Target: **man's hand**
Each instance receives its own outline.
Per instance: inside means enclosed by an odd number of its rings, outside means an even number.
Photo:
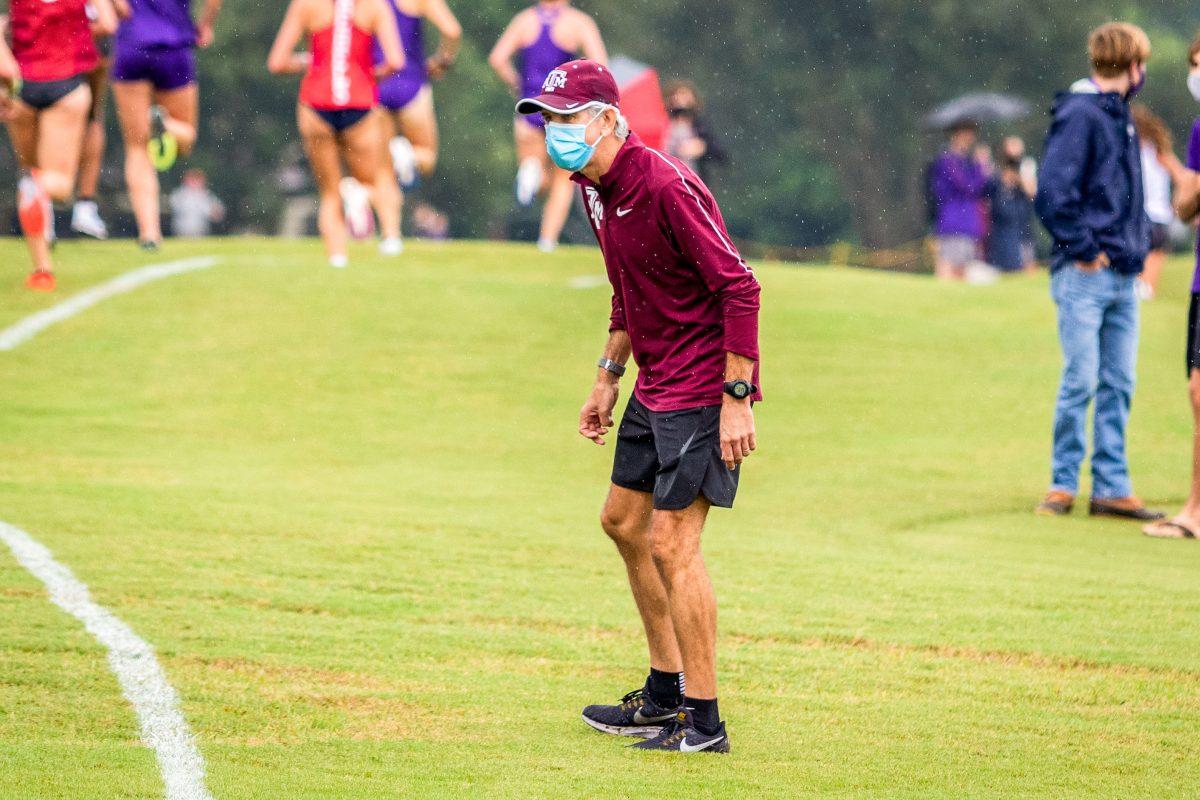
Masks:
[[[579,433],[599,445],[605,445],[603,437],[608,433],[613,424],[612,412],[615,407],[619,391],[618,383],[614,376],[611,380],[600,377],[580,410]]]
[[[756,449],[755,427],[752,407],[749,399],[738,400],[726,394],[723,400],[720,416],[719,433],[720,437],[721,457],[729,470],[733,470]]]
[[[1080,261],[1076,262],[1078,268],[1082,271],[1090,273],[1098,272],[1110,265],[1110,261],[1106,253],[1102,252],[1092,261]]]

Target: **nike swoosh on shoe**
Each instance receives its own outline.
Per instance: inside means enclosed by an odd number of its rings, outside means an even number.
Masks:
[[[681,752],[698,752],[709,748],[721,742],[725,737],[722,736],[693,745],[689,744],[686,737],[680,743],[679,748]]]
[[[673,711],[661,716],[648,717],[642,714],[641,708],[634,712],[633,718],[633,722],[640,725],[649,724],[660,724],[675,717],[676,713]]]

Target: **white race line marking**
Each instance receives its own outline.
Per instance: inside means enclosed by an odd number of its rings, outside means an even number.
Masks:
[[[608,285],[608,279],[606,275],[582,275],[571,278],[569,282],[569,286],[574,289],[583,290],[597,288],[603,286]]]
[[[178,708],[178,697],[157,660],[152,647],[116,616],[92,600],[87,586],[76,578],[69,568],[57,561],[49,550],[24,531],[0,521],[0,538],[11,550],[19,563],[47,587],[52,602],[82,622],[87,630],[108,650],[108,660],[125,696],[132,704],[138,717],[143,741],[154,750],[165,785],[167,800],[213,800],[204,783],[204,762],[195,744],[192,732]]]
[[[130,291],[147,283],[181,273],[212,267],[220,261],[217,257],[207,256],[154,264],[130,271],[81,292],[49,308],[26,317],[0,332],[0,351],[9,351],[32,338],[49,326],[65,320],[110,297]]]

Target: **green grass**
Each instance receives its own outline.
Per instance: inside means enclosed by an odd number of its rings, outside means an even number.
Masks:
[[[768,400],[758,408],[760,450],[746,467],[737,510],[714,513],[704,537],[721,610],[720,695],[735,751],[730,758],[645,757],[583,727],[577,709],[635,687],[647,661],[617,555],[596,525],[612,451],[587,445],[573,430],[606,329],[607,290],[569,288],[571,277],[603,272],[595,250],[564,250],[550,257],[503,244],[413,245],[402,259],[385,263],[364,246],[347,272],[325,268],[317,243],[239,239],[169,246],[148,258],[124,243],[62,245],[58,296],[29,295],[18,285],[25,257],[16,241],[1,242],[0,326],[137,264],[213,252],[223,263],[107,301],[0,358],[0,518],[31,531],[158,651],[206,758],[216,799],[783,797],[906,798],[1185,797],[1200,783],[1200,546],[1148,540],[1122,522],[1035,518],[1029,512],[1048,482],[1049,416],[1059,360],[1045,279],[1016,279],[995,287],[939,286],[924,278],[763,264],[763,379]],[[0,798],[159,798],[162,782],[99,646],[0,549]],[[1164,297],[1145,308],[1139,385],[1129,444],[1139,493],[1169,508],[1182,502],[1188,481],[1190,422],[1181,367],[1188,264],[1169,266]]]

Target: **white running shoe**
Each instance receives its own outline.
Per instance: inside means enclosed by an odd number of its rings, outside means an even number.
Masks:
[[[339,186],[341,196],[343,201],[344,215],[348,230],[352,238],[361,240],[371,237],[374,233],[375,222],[370,205],[370,197],[367,189],[360,183],[352,177],[347,176],[342,179]]]
[[[543,238],[539,238],[537,242],[537,249],[543,253],[551,253],[555,251],[558,245],[556,241]]]
[[[378,248],[380,253],[385,256],[398,256],[402,254],[404,249],[403,240],[399,237],[390,237],[380,240]]]
[[[397,179],[402,187],[408,189],[415,185],[417,178],[417,174],[414,149],[410,141],[402,136],[396,136],[389,141],[389,149]]]
[[[81,200],[75,202],[72,212],[71,227],[74,231],[96,239],[103,240],[108,238],[107,226],[99,214],[98,207],[94,200]]]
[[[329,255],[329,265],[334,268],[339,269],[343,269],[347,267],[348,263],[348,259],[345,254]]]
[[[519,167],[516,178],[516,195],[518,203],[522,206],[526,207],[531,205],[539,192],[544,175],[544,168],[539,158],[531,157],[524,160]]]

